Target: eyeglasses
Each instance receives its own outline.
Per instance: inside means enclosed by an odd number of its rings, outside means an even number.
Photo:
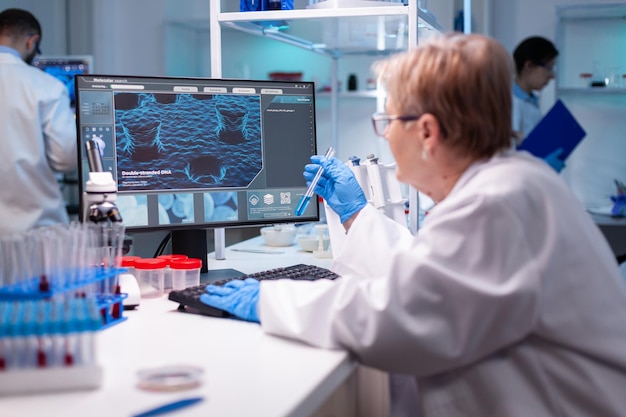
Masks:
[[[391,122],[395,120],[399,120],[405,122],[409,121],[418,120],[422,115],[390,115],[383,113],[374,113],[371,117],[375,133],[379,136],[384,137],[386,131]]]

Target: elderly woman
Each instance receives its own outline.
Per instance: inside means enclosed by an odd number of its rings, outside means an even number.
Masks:
[[[419,387],[421,412],[426,416],[553,416],[624,416],[626,377],[626,291],[612,252],[593,221],[557,174],[540,160],[511,148],[511,61],[502,45],[485,36],[453,34],[421,44],[415,50],[391,57],[375,67],[388,92],[386,113],[373,115],[375,131],[386,138],[397,163],[397,178],[431,197],[436,203],[416,237],[369,205],[350,170],[341,161],[315,156],[304,172],[309,181],[321,165],[324,174],[316,190],[338,214],[346,230],[346,240],[332,268],[343,276],[334,281],[300,282],[285,280],[268,282],[240,281],[225,287],[208,286],[202,300],[250,321],[259,321],[266,332],[322,347],[348,349],[364,364],[393,373],[413,374]]]

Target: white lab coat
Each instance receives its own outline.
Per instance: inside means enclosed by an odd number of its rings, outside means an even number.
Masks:
[[[360,214],[349,231],[341,253],[337,254],[333,268],[344,276],[335,281],[297,282],[288,280],[261,282],[259,313],[264,332],[295,339],[321,347],[349,349],[364,364],[394,373],[414,374],[418,383],[423,416],[462,416],[551,417],[626,416],[626,290],[614,257],[602,234],[562,180],[548,165],[524,152],[508,151],[486,162],[473,164],[464,174],[447,197],[430,212],[416,237],[411,236],[404,228],[368,206]]]
[[[27,64],[11,53],[0,52],[0,156],[2,160],[0,167],[1,182],[0,190],[0,235],[24,231],[36,226],[68,221],[68,216],[55,172],[70,172],[77,167],[77,143],[75,121],[65,85],[48,74]]]

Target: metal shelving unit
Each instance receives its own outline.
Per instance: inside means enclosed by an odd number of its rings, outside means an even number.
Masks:
[[[338,86],[338,65],[341,58],[354,55],[385,56],[405,50],[418,44],[419,40],[445,31],[432,14],[418,7],[418,0],[409,0],[407,4],[388,2],[364,1],[352,1],[348,3],[354,7],[323,7],[292,10],[250,12],[222,11],[222,0],[210,0],[211,76],[217,78],[222,77],[222,29],[228,28],[290,44],[332,58],[330,86]],[[332,129],[331,144],[335,149],[339,149],[338,127],[338,101],[343,94],[338,92],[338,88],[331,88],[330,96],[331,104],[331,123]],[[419,204],[417,194],[412,188],[409,197],[409,203],[413,208],[410,223],[413,232],[417,232]],[[384,105],[384,97],[382,92],[373,92],[376,102],[376,110],[382,110]]]
[[[312,8],[307,9],[251,12],[222,12],[222,0],[211,0],[210,4],[211,76],[218,78],[222,76],[222,29],[228,28],[289,44],[332,58],[331,85],[337,85],[338,60],[344,57],[354,55],[385,56],[404,50],[418,43],[418,39],[444,31],[432,15],[418,8],[417,0],[410,0],[407,5],[398,3],[367,1],[356,2],[356,4],[372,4],[368,7]],[[332,145],[338,149],[337,126],[338,91],[334,88],[331,92],[332,125],[333,129]]]
[[[592,93],[613,93],[626,91],[622,78],[626,71],[624,53],[626,45],[623,40],[623,36],[626,32],[626,26],[624,22],[626,15],[626,4],[594,4],[561,6],[557,8],[557,27],[556,40],[557,46],[561,52],[558,59],[558,76],[556,80],[558,92],[571,93],[577,93],[579,89],[588,91]],[[583,73],[588,73],[595,77],[599,74],[592,74],[596,70],[606,71],[608,76],[608,70],[618,71],[617,85],[607,85],[607,88],[585,86],[579,76]]]
[[[626,49],[626,3],[607,4],[596,3],[592,4],[568,5],[556,7],[556,46],[560,53],[557,59],[556,96],[563,100],[588,134],[568,159],[567,164],[562,176],[582,202],[590,211],[598,213],[608,212],[612,204],[608,196],[616,193],[614,179],[626,180],[626,164],[623,157],[626,152],[626,143],[623,139],[623,133],[626,128],[626,121],[622,116],[626,110],[626,59],[624,53]],[[610,80],[606,86],[590,87],[590,81]]]

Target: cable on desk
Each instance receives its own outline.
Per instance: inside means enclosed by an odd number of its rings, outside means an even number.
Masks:
[[[170,241],[171,239],[171,233],[167,233],[167,234],[160,243],[156,250],[154,257],[155,258],[156,258],[164,253],[165,248]]]

